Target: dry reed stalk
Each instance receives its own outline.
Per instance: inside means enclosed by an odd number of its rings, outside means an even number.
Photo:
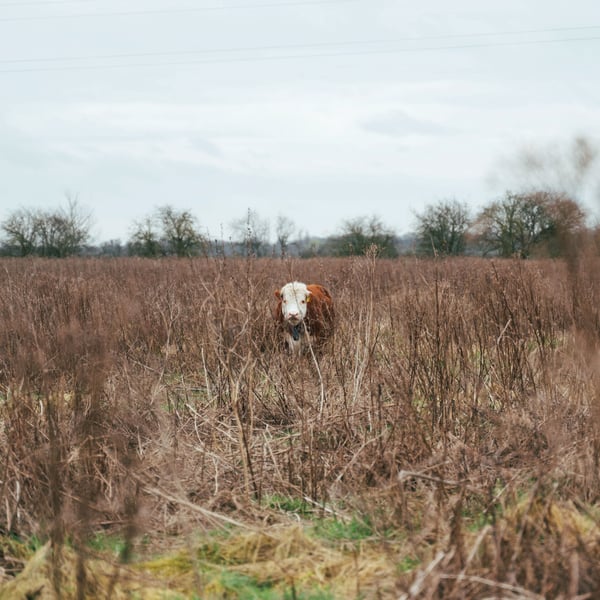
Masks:
[[[367,258],[294,261],[209,259],[181,260],[5,260],[0,271],[0,530],[25,535],[52,536],[59,554],[65,535],[80,535],[81,591],[85,590],[85,538],[104,528],[124,531],[132,548],[138,531],[174,533],[227,521],[256,526],[270,497],[280,495],[346,514],[355,513],[370,524],[374,537],[397,529],[412,538],[416,553],[426,562],[429,544],[446,552],[418,588],[433,598],[442,590],[487,589],[487,593],[592,593],[599,587],[591,568],[596,552],[587,542],[575,549],[568,527],[551,530],[551,544],[541,544],[536,532],[544,516],[506,518],[523,494],[538,501],[537,490],[553,490],[551,502],[593,505],[600,497],[600,394],[598,257],[586,256],[571,265],[553,261],[424,260]],[[280,353],[271,314],[273,289],[287,279],[320,280],[332,291],[339,316],[331,349],[298,359]],[[483,518],[486,534],[473,541],[466,531]],[[557,568],[556,555],[564,559],[568,573]]]

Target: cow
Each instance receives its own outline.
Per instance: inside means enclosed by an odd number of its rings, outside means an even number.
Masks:
[[[333,300],[328,290],[318,284],[309,284],[296,281],[285,284],[281,289],[275,291],[275,295],[278,301],[274,314],[276,320],[284,331],[284,338],[288,348],[291,352],[298,354],[307,347],[321,348],[326,340],[332,335],[334,326],[334,309]]]

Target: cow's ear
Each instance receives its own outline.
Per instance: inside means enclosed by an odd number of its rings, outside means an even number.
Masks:
[[[312,296],[311,292],[307,292],[306,298],[306,302],[309,303],[311,300]]]
[[[275,290],[274,294],[276,298],[280,299],[281,297],[281,290],[277,289],[278,290]]]

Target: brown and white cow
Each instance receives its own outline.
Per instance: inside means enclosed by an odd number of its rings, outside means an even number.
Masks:
[[[307,344],[319,348],[333,334],[334,322],[334,309],[333,300],[328,290],[318,284],[308,284],[296,281],[287,284],[275,292],[278,301],[274,316],[283,329],[286,344],[293,353],[300,353]]]

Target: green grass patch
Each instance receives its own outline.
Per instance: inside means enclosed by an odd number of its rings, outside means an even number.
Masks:
[[[254,600],[274,600],[281,597],[281,593],[277,593],[270,583],[258,582],[253,578],[243,574],[228,570],[224,570],[206,586],[205,591],[207,597],[213,597],[239,599],[247,598]]]
[[[413,556],[407,555],[402,559],[398,565],[398,570],[401,574],[410,572],[416,568],[421,564],[421,561],[417,558]]]
[[[97,532],[88,541],[88,546],[97,553],[109,554],[120,559],[124,556],[127,551],[127,543],[121,536],[107,534],[102,532]]]
[[[274,510],[296,514],[303,517],[312,517],[314,514],[314,507],[301,498],[296,498],[275,494],[264,499],[266,506]]]
[[[316,537],[330,541],[338,542],[345,541],[360,541],[372,537],[374,533],[373,529],[367,519],[360,519],[355,516],[348,521],[344,521],[337,519],[328,519],[320,521],[313,526],[312,531]]]

